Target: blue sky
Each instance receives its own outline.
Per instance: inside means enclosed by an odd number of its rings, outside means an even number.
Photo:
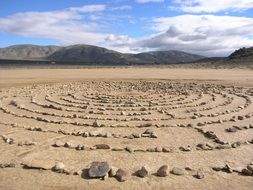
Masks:
[[[248,47],[253,46],[253,0],[163,0],[53,0],[45,0],[41,1],[27,0],[10,0],[6,1],[0,0],[0,47],[4,47],[17,44],[59,45],[64,46],[75,44],[87,44],[96,45],[122,52],[130,52],[134,53],[146,51],[159,50],[179,50],[209,56],[224,56],[241,47]]]

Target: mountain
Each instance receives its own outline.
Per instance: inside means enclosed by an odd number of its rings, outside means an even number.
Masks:
[[[55,46],[48,46],[26,45],[17,45],[4,48],[0,48],[0,59],[13,60],[27,60],[46,61],[70,63],[73,64],[77,63],[92,64],[123,64],[121,65],[130,64],[166,64],[179,63],[190,62],[198,60],[204,58],[203,56],[191,54],[185,52],[179,51],[159,51],[147,52],[136,54],[126,54],[104,48],[95,46],[87,45],[74,45],[65,47]]]
[[[169,64],[176,63],[180,63],[196,61],[197,60],[202,59],[205,57],[203,56],[193,54],[185,53],[187,52],[177,51],[172,50],[170,51],[157,51],[142,53],[136,54],[132,56],[136,58],[137,59],[143,61],[141,62],[154,63],[160,64],[165,63],[171,63]]]
[[[64,47],[58,51],[55,52],[47,57],[48,59],[52,61],[63,62],[75,62],[94,63],[110,63],[114,64],[119,63],[125,63],[126,61],[126,55],[118,52],[95,46],[87,45],[72,45],[74,46],[70,46]]]
[[[244,48],[241,48],[232,53],[229,57],[230,60],[237,59],[249,59],[253,60],[253,47],[248,48],[242,47]]]
[[[53,53],[61,49],[63,47],[55,46],[46,46],[28,45],[14,45],[16,46],[11,46],[4,48],[0,48],[0,59],[19,60],[31,60],[44,59]]]

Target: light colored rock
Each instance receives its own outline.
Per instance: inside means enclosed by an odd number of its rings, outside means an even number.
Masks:
[[[184,169],[176,167],[174,167],[171,172],[172,174],[177,175],[184,175],[185,174]]]
[[[203,170],[199,169],[196,174],[196,178],[200,179],[204,178],[204,174]]]
[[[164,165],[160,167],[157,172],[157,176],[162,177],[164,177],[168,175],[169,174],[169,170],[168,165]]]
[[[109,172],[109,177],[115,177],[116,175],[116,171],[117,173],[118,169],[119,168],[112,166]]]
[[[56,165],[51,169],[54,171],[59,173],[63,173],[65,169],[65,165],[61,162],[57,162]]]

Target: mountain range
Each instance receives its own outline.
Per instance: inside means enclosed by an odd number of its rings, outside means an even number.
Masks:
[[[138,54],[122,53],[104,48],[95,46],[87,45],[74,45],[65,47],[55,46],[48,46],[26,45],[17,45],[4,48],[0,48],[0,59],[11,60],[34,60],[60,62],[85,63],[111,64],[166,64],[190,62],[205,58],[202,56],[188,53],[180,51],[158,51],[139,53]]]
[[[36,65],[40,64],[73,65],[144,65],[180,65],[184,67],[201,67],[224,68],[222,67],[236,68],[240,67],[253,68],[253,47],[249,48],[242,48],[233,52],[232,54],[227,57],[205,57],[200,55],[192,54],[181,51],[170,50],[168,51],[156,51],[133,54],[127,53],[122,53],[104,48],[90,45],[75,45],[63,47],[59,46],[49,46],[27,45],[15,45],[4,48],[0,48],[0,65],[7,65],[11,64],[16,65]]]

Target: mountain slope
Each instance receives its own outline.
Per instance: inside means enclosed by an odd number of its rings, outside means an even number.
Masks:
[[[85,45],[74,45],[72,46],[64,47],[61,49],[48,56],[48,59],[53,61],[57,61],[62,62],[60,61],[69,62],[76,62],[95,63],[110,63],[114,64],[116,63],[125,62],[124,57],[125,59],[124,54],[118,52],[95,46]]]
[[[4,48],[0,48],[0,59],[4,59],[25,60],[30,60],[45,59],[50,55],[55,52],[61,49],[63,47],[55,46],[46,46],[28,45],[14,45],[16,46],[11,46]]]
[[[243,47],[245,48],[241,48],[232,53],[229,57],[230,60],[237,59],[241,59],[245,58],[248,59],[248,58],[253,60],[253,47],[247,48]]]
[[[184,52],[180,51],[176,51],[170,50],[172,51],[158,51],[142,53],[136,54],[132,56],[134,57],[142,61],[142,62],[153,63],[163,64],[164,63],[168,64],[169,63],[175,63],[190,62],[205,58],[203,56],[191,54]]]

